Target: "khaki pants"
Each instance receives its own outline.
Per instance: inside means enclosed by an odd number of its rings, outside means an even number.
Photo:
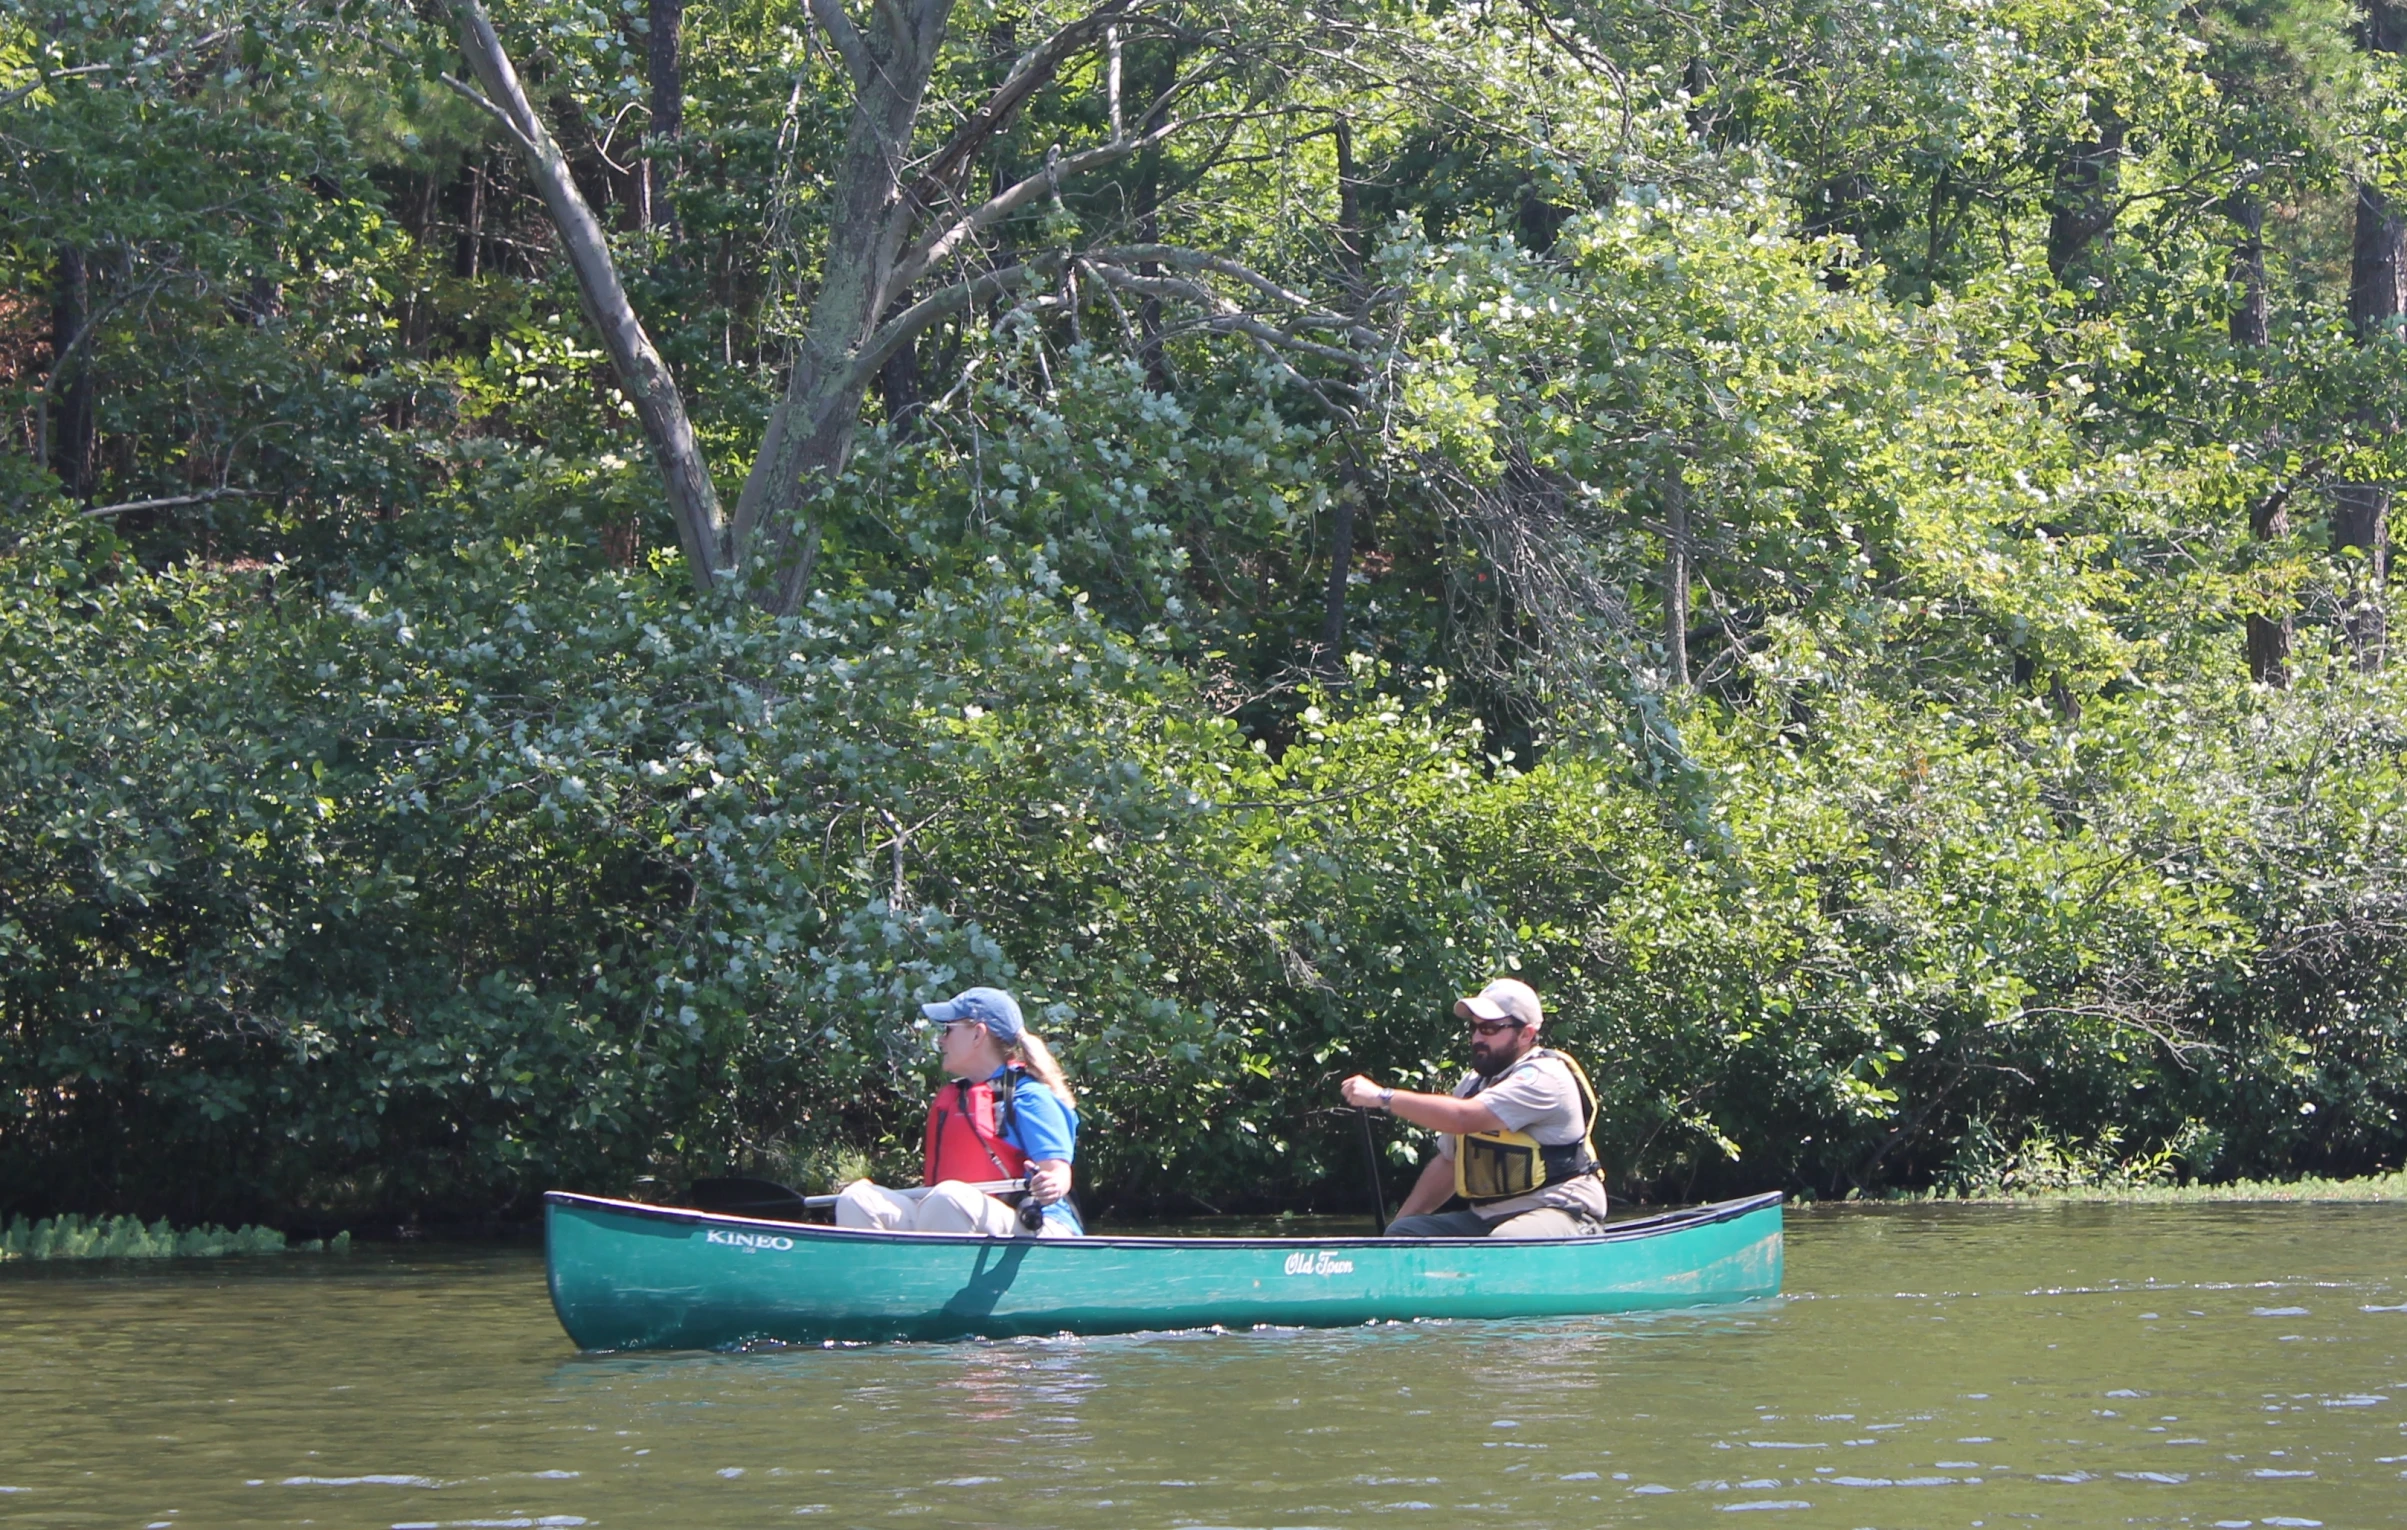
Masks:
[[[946,1181],[928,1189],[892,1190],[862,1179],[842,1188],[834,1211],[839,1227],[896,1232],[972,1234],[994,1237],[1025,1236],[1015,1208],[960,1181]],[[1042,1226],[1039,1236],[1065,1236],[1049,1221]]]
[[[1492,1221],[1468,1209],[1398,1218],[1387,1226],[1387,1237],[1487,1237],[1505,1239],[1561,1239],[1591,1236],[1601,1231],[1603,1225],[1581,1214],[1556,1208],[1540,1208]]]

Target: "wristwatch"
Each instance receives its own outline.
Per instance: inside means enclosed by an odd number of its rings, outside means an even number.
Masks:
[[[1382,1088],[1379,1092],[1379,1106],[1383,1111],[1392,1113],[1392,1102],[1397,1090],[1393,1088]]]

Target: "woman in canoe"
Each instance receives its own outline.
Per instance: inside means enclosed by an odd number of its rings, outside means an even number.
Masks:
[[[1026,1028],[1016,1001],[999,988],[975,987],[921,1010],[939,1029],[940,1062],[953,1081],[940,1088],[928,1115],[923,1189],[899,1193],[862,1179],[842,1189],[835,1209],[838,1226],[876,1230],[982,1234],[1000,1237],[1026,1233],[1021,1209],[973,1187],[979,1183],[1025,1177],[1029,1204],[1042,1210],[1032,1231],[1041,1236],[1080,1236],[1084,1229],[1069,1199],[1077,1128],[1076,1099],[1044,1041]]]

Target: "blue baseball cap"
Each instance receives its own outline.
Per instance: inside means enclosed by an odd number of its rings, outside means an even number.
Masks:
[[[922,1005],[922,1014],[939,1025],[969,1020],[980,1023],[1004,1042],[1017,1042],[1025,1029],[1019,1006],[1010,994],[997,988],[980,986],[964,990],[950,1000]]]

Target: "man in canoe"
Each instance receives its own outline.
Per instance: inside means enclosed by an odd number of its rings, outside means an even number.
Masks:
[[[1430,1160],[1387,1231],[1388,1236],[1546,1238],[1582,1237],[1602,1231],[1608,1202],[1592,1140],[1598,1099],[1585,1074],[1571,1057],[1539,1044],[1543,1015],[1538,997],[1527,984],[1506,977],[1455,1003],[1453,1012],[1472,1028],[1471,1069],[1447,1096],[1386,1088],[1359,1074],[1345,1079],[1340,1089],[1348,1105],[1388,1111],[1403,1120],[1441,1133],[1438,1155]],[[1454,1197],[1461,1197],[1465,1209],[1440,1211]]]
[[[952,1077],[930,1105],[924,1148],[923,1188],[896,1192],[863,1179],[841,1189],[835,1209],[838,1226],[889,1231],[971,1233],[1002,1237],[1033,1231],[1040,1236],[1078,1236],[1084,1229],[1069,1199],[1077,1126],[1074,1096],[1049,1047],[1025,1026],[1015,998],[1000,989],[974,986],[947,1001],[922,1006],[922,1014],[937,1025],[942,1066]],[[1022,1211],[976,1185],[1025,1177],[1029,1205],[1042,1210],[1032,1229],[1023,1222]]]

